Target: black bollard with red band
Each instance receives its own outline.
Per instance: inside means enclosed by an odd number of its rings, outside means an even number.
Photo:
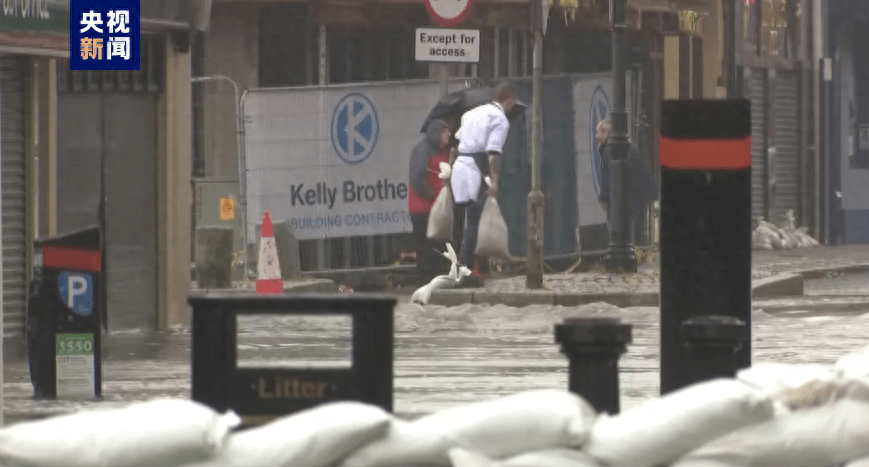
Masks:
[[[736,368],[750,367],[751,285],[751,164],[750,101],[742,99],[668,100],[662,103],[660,150],[661,178],[660,218],[661,393],[665,394],[693,383],[688,359],[693,357],[683,341],[682,324],[698,316],[732,317],[745,324],[747,339],[735,351]]]

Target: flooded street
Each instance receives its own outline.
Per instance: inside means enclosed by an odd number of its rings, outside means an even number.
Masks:
[[[621,360],[622,408],[627,408],[658,394],[659,327],[657,307],[620,308],[601,303],[572,308],[552,306],[507,307],[502,305],[420,306],[401,302],[396,309],[395,362],[395,411],[410,418],[456,404],[537,388],[566,388],[567,362],[553,341],[553,324],[569,316],[616,316],[634,325],[634,342]],[[104,339],[104,402],[109,404],[160,397],[189,397],[189,334],[183,330],[164,334],[113,333]],[[313,318],[252,317],[239,322],[239,366],[270,366],[349,365],[349,319],[340,318]],[[844,316],[804,315],[798,318],[755,311],[753,315],[754,362],[832,363],[843,354],[869,344],[869,309]],[[26,358],[19,351],[6,354],[5,413],[8,421],[67,410],[90,403],[33,401]],[[843,285],[857,290],[866,275],[859,277],[836,277],[807,282],[806,295]]]

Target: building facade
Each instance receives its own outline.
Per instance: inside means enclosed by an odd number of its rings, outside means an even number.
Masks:
[[[628,0],[629,68],[636,80],[633,86],[640,104],[631,110],[633,141],[656,167],[660,101],[669,98],[710,98],[727,96],[725,33],[732,15],[736,30],[734,59],[739,71],[735,91],[754,103],[754,216],[778,222],[792,209],[799,225],[814,225],[813,153],[809,149],[811,70],[811,58],[807,46],[807,0],[738,0],[732,5],[725,0]],[[242,89],[328,85],[363,82],[436,78],[443,65],[451,77],[479,77],[490,83],[502,78],[525,79],[531,75],[530,4],[527,0],[477,0],[471,16],[462,27],[481,30],[481,60],[475,65],[444,65],[417,63],[413,56],[413,29],[432,25],[421,0],[362,1],[298,0],[262,3],[239,0],[214,0],[210,28],[199,36],[194,47],[194,72],[198,75],[227,75]],[[544,75],[610,72],[611,68],[609,0],[581,0],[575,18],[568,18],[558,6],[551,8],[544,44]],[[238,180],[238,169],[233,90],[227,82],[194,87],[194,177]],[[319,261],[316,268],[342,268],[341,261]],[[348,250],[349,240],[333,239],[331,249]]]
[[[32,267],[32,239],[66,233],[99,224],[100,184],[105,179],[108,305],[108,329],[138,328],[151,330],[186,322],[186,294],[189,287],[189,224],[191,143],[189,81],[191,75],[190,46],[192,23],[201,24],[203,2],[142,2],[142,64],[139,72],[82,72],[69,70],[69,0],[50,0],[46,2],[6,2],[0,22],[0,103],[3,200],[3,292],[4,330],[9,334],[23,333],[26,309],[26,288]]]
[[[819,60],[822,96],[823,120],[823,146],[826,157],[824,179],[825,193],[825,226],[828,242],[834,244],[869,243],[869,54],[865,46],[869,37],[869,2],[862,0],[832,0],[824,2],[825,10],[820,12],[824,29],[821,35],[823,59]]]

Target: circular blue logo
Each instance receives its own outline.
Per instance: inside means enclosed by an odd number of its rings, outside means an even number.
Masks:
[[[591,156],[592,171],[596,194],[600,196],[601,175],[602,167],[601,156],[597,140],[596,133],[598,123],[606,119],[609,114],[610,102],[606,93],[599,84],[593,93],[589,109],[589,148]]]
[[[379,128],[379,122],[374,105],[367,97],[358,93],[352,93],[345,96],[336,106],[333,112],[331,127],[331,136],[334,149],[340,158],[348,164],[358,164],[368,158],[373,151],[377,143]]]

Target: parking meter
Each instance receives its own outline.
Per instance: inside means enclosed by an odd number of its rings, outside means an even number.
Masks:
[[[102,290],[102,259],[99,227],[92,227],[65,235],[34,240],[35,267],[29,293],[27,332],[29,362],[35,398],[90,399],[101,396],[101,327],[104,310]]]

